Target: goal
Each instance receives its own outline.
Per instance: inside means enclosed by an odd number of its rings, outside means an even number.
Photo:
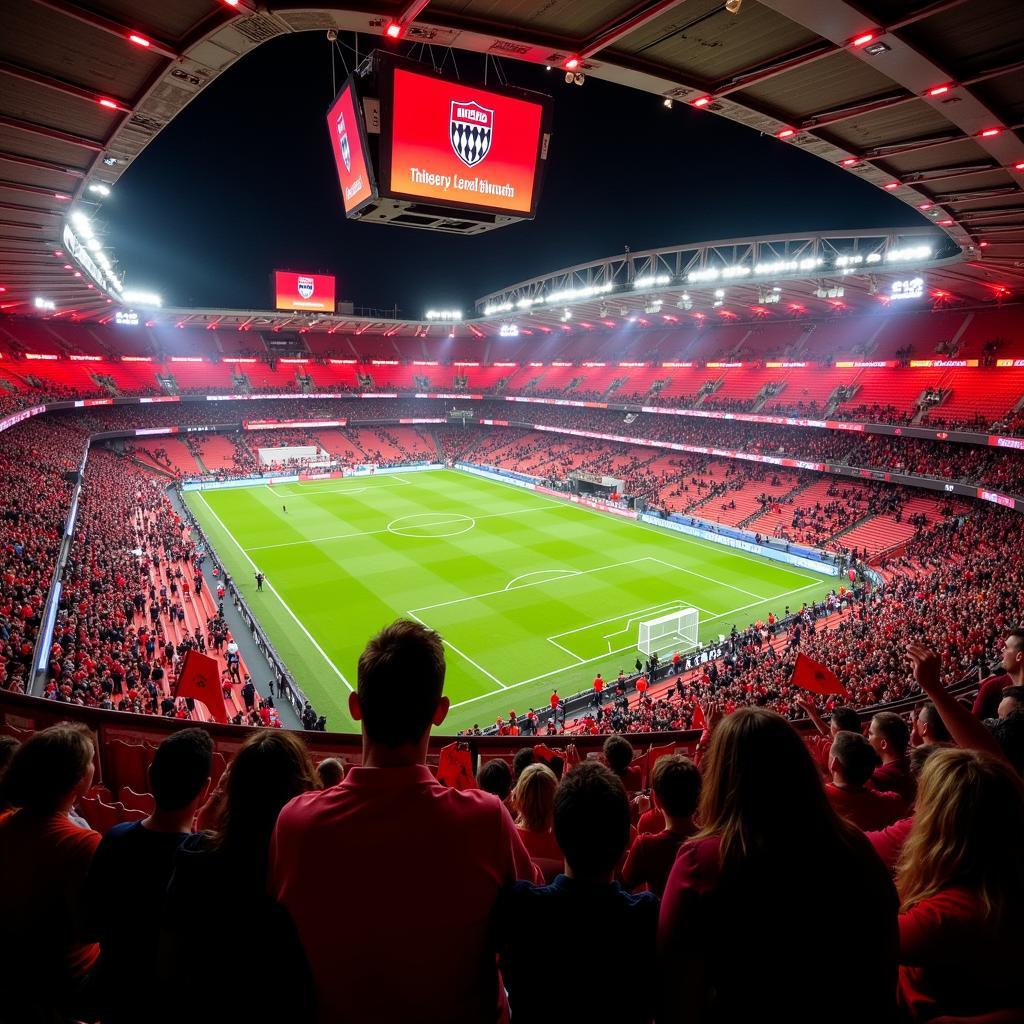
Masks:
[[[695,649],[698,645],[698,610],[694,608],[684,608],[671,613],[639,623],[638,649],[646,655],[679,650],[683,652]]]

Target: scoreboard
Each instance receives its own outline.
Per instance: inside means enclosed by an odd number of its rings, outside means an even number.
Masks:
[[[430,67],[377,51],[345,83],[328,110],[327,120],[345,216],[380,223],[473,235],[535,216],[551,140],[551,97],[512,87],[485,86],[449,79]]]

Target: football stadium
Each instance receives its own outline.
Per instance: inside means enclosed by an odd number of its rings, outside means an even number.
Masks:
[[[230,0],[7,0],[0,16],[0,1022],[491,1022],[1024,1024],[1024,553],[1024,6],[1017,0],[467,0],[374,0],[357,8]],[[211,954],[272,957],[272,984],[239,971],[209,980]],[[594,977],[594,955],[627,950],[642,979]]]

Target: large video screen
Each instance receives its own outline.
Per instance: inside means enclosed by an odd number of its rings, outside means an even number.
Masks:
[[[358,99],[351,78],[336,97],[327,114],[328,127],[346,215],[350,215],[362,205],[376,197],[376,190],[367,155],[361,112],[357,109]]]
[[[531,217],[535,210],[545,106],[542,97],[515,96],[440,78],[399,65],[388,67],[391,77],[386,87],[387,101],[382,149],[384,192],[403,198],[415,198],[458,206]]]
[[[305,274],[282,271],[274,271],[275,297],[275,308],[279,310],[319,311],[330,313],[335,312],[335,279],[333,275],[315,274]]]

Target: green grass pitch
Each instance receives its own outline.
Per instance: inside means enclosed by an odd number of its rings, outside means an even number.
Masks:
[[[357,657],[369,636],[398,616],[414,616],[441,634],[448,647],[447,691],[453,706],[443,730],[448,732],[546,704],[553,686],[566,696],[588,685],[598,670],[608,678],[635,662],[638,622],[688,606],[700,609],[700,639],[705,640],[827,593],[834,579],[453,470],[432,471],[187,493],[186,499],[225,566],[311,701],[336,732],[355,728],[346,708],[349,689],[355,686]],[[263,593],[256,593],[256,568],[268,577]]]

